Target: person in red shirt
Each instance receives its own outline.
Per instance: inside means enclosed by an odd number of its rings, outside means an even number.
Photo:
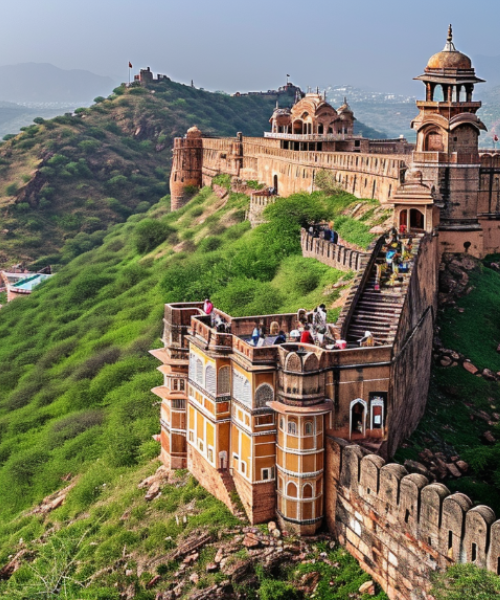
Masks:
[[[309,325],[305,325],[303,330],[301,334],[300,343],[309,344],[314,344],[314,341],[310,331]]]
[[[212,302],[207,298],[204,303],[203,310],[206,313],[204,314],[210,315],[212,312],[214,307],[213,306]]]

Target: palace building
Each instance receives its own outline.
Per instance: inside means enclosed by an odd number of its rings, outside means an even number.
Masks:
[[[365,252],[319,240],[302,230],[302,253],[340,269],[357,272],[337,323],[328,325],[330,335],[342,344],[323,346],[296,343],[289,334],[299,326],[296,313],[234,318],[216,309],[206,316],[202,303],[173,303],[165,306],[163,348],[151,351],[160,361],[164,382],[152,391],[161,398],[161,459],[168,468],[187,468],[203,486],[233,510],[238,495],[251,524],[277,519],[281,527],[307,536],[323,526],[332,531],[394,599],[426,598],[414,590],[428,590],[430,572],[463,559],[500,573],[500,523],[488,507],[475,507],[464,494],[451,494],[443,484],[431,483],[422,473],[408,473],[402,465],[385,464],[424,415],[429,384],[440,258],[443,252],[466,252],[477,257],[500,251],[500,154],[479,151],[479,133],[486,128],[477,115],[481,103],[473,100],[474,86],[480,82],[469,58],[455,49],[450,26],[445,49],[431,57],[420,80],[425,84],[426,100],[417,102],[418,114],[412,123],[418,137],[414,148],[404,140],[368,140],[353,134],[354,116],[347,103],[336,111],[320,94],[307,94],[290,109],[276,108],[270,120],[271,130],[262,137],[206,138],[196,127],[175,141],[171,186],[173,210],[186,203],[185,186],[210,185],[216,174],[230,174],[235,186],[256,179],[283,196],[299,191],[314,191],[317,172],[329,171],[342,188],[362,198],[375,198],[393,211],[395,229],[408,234],[404,242],[408,266],[394,281],[380,276],[387,249],[384,235]],[[252,198],[250,214],[258,223],[269,199]],[[373,334],[374,346],[360,347],[359,341],[367,330]],[[255,326],[266,332],[257,347],[251,337]],[[280,329],[288,336],[285,344],[274,343]]]

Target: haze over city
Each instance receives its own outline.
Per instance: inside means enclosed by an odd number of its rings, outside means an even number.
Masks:
[[[207,89],[229,91],[272,88],[283,83],[288,72],[293,82],[303,87],[348,84],[400,93],[417,94],[420,86],[411,79],[421,73],[429,56],[444,46],[448,23],[453,23],[457,48],[466,51],[472,58],[500,56],[500,42],[498,38],[498,4],[493,0],[478,0],[473,6],[466,0],[443,1],[423,0],[417,4],[392,0],[354,0],[346,2],[320,0],[312,5],[294,0],[256,0],[252,3],[230,2],[226,0],[187,0],[183,2],[148,0],[109,0],[105,2],[90,0],[84,6],[65,0],[48,0],[43,3],[33,0],[7,1],[0,6],[0,65],[9,65],[27,62],[51,63],[63,69],[82,69],[113,78],[117,83],[127,79],[129,59],[136,70],[146,65],[178,81],[191,82]]]

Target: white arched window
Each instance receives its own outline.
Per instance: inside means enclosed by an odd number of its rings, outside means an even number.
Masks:
[[[230,382],[230,366],[224,366],[219,368],[218,375],[218,394],[224,395],[228,395],[231,393]]]
[[[269,384],[265,383],[260,385],[257,389],[255,393],[254,400],[254,408],[262,408],[267,406],[267,402],[270,402],[274,400],[274,390]]]
[[[242,375],[237,371],[233,369],[233,397],[247,405],[251,405],[251,388],[250,383],[247,378]]]
[[[197,359],[196,360],[196,381],[199,385],[203,385],[203,366],[202,362],[199,358]]]
[[[189,357],[189,377],[192,381],[196,381],[196,357],[192,352]]]
[[[216,394],[216,375],[214,367],[211,365],[207,365],[205,372],[205,389],[211,394],[215,396]]]
[[[297,428],[296,423],[292,421],[288,423],[288,433],[292,435],[296,435],[297,431]]]
[[[314,426],[312,422],[310,421],[309,421],[305,423],[304,428],[304,434],[307,435],[312,435],[314,432]]]

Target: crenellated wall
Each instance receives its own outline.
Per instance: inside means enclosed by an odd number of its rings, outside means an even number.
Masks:
[[[328,241],[313,236],[303,229],[301,231],[301,238],[302,256],[314,258],[327,265],[333,268],[344,271],[360,271],[364,266],[363,259],[367,259],[370,253],[365,253],[345,246],[341,244],[334,244]]]
[[[330,437],[326,446],[326,462],[330,477],[327,486],[328,527],[335,531],[340,543],[348,550],[383,588],[391,600],[424,600],[430,587],[429,577],[432,571],[445,568],[454,563],[472,562],[498,574],[500,567],[500,523],[491,509],[485,506],[473,507],[470,499],[462,493],[451,494],[443,484],[431,482],[421,474],[408,472],[403,466],[394,463],[388,464],[378,455],[365,455],[360,446],[353,446],[342,440]]]

